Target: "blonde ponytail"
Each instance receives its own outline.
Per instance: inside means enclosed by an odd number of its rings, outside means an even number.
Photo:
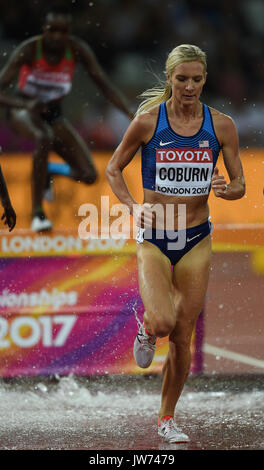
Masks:
[[[136,115],[148,111],[154,107],[169,99],[171,95],[171,86],[169,82],[166,82],[163,87],[161,85],[160,87],[156,86],[143,92],[140,96],[144,98],[146,99],[140,104],[136,113]]]

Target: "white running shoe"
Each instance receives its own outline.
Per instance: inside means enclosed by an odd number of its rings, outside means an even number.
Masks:
[[[51,221],[44,216],[46,215],[37,215],[33,217],[33,218],[31,226],[31,230],[36,232],[45,231],[51,230],[53,225]]]
[[[170,443],[182,443],[189,442],[190,440],[188,436],[184,433],[182,431],[180,428],[178,428],[172,416],[166,416],[161,419],[162,420],[158,419],[158,434],[163,437],[164,437],[164,439]]]
[[[134,342],[134,357],[136,362],[139,367],[144,368],[149,367],[153,359],[156,348],[156,337],[147,333],[146,332],[144,326],[141,324],[136,338]]]

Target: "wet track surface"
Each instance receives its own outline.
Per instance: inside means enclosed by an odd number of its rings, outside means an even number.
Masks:
[[[176,417],[178,425],[190,436],[190,444],[167,444],[157,433],[157,414],[160,404],[161,376],[120,376],[87,378],[70,376],[60,378],[4,379],[0,380],[0,450],[168,450],[264,450],[264,428],[263,424],[264,406],[264,386],[263,375],[247,375],[238,376],[190,376],[187,382],[177,407]]]

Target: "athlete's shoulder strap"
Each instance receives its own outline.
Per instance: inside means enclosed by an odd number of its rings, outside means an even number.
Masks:
[[[65,55],[64,57],[68,60],[73,60],[73,55],[71,47],[68,44],[65,49]]]
[[[162,102],[159,107],[159,112],[158,119],[157,123],[156,132],[159,132],[168,127],[167,113],[166,108],[166,102]]]
[[[35,60],[39,60],[42,56],[42,37],[41,35],[37,38],[36,43],[36,47]]]
[[[203,103],[204,116],[203,129],[205,130],[212,135],[215,135],[215,133],[212,118],[210,110],[208,106],[204,104]]]

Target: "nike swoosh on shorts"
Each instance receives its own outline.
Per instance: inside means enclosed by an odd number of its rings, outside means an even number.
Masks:
[[[187,242],[189,242],[198,237],[203,234],[201,233],[199,233],[199,234],[191,238],[187,238]]]

